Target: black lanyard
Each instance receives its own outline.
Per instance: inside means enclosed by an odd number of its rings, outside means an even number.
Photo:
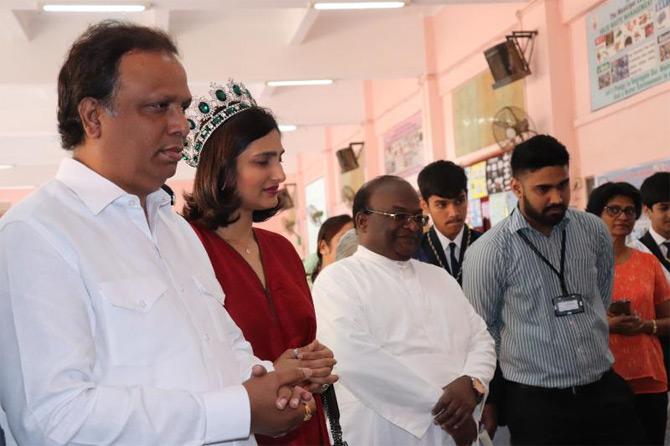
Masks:
[[[561,250],[560,271],[558,271],[549,261],[533,244],[527,237],[524,233],[518,232],[519,235],[523,240],[544,263],[548,265],[553,272],[558,276],[560,283],[561,288],[564,295],[569,295],[565,281],[564,273],[564,269],[566,244],[566,231],[567,230],[563,229],[562,234]]]

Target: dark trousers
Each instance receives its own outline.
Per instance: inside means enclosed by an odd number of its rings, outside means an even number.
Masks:
[[[643,444],[648,445],[664,445],[667,417],[668,394],[664,391],[663,393],[643,394],[636,394],[634,398],[634,403],[636,412],[646,435],[646,439]]]
[[[565,389],[547,389],[509,382],[506,387],[506,414],[512,445],[639,445],[643,443],[644,433],[635,411],[633,394],[628,385],[621,377],[612,371],[608,371],[597,381],[588,385]]]

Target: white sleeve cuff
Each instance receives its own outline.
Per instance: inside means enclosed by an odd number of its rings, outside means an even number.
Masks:
[[[249,397],[243,385],[228,387],[220,391],[201,394],[203,401],[206,414],[206,422],[204,443],[207,444],[224,442],[228,441],[246,439],[251,435],[250,426],[251,418]]]
[[[263,366],[264,366],[268,373],[273,372],[274,370],[274,366],[272,362],[270,361],[259,361],[259,364]]]

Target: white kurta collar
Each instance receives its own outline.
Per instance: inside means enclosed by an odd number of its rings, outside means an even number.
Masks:
[[[411,267],[411,259],[406,261],[398,261],[390,259],[384,256],[374,252],[368,249],[361,245],[359,245],[357,251],[353,255],[353,257],[356,257],[369,260],[382,265],[403,270]]]

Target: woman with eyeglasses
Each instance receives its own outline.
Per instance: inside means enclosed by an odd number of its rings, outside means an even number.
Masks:
[[[667,418],[668,388],[667,376],[663,361],[663,354],[658,336],[670,334],[670,289],[658,261],[653,255],[636,250],[626,245],[626,238],[632,232],[635,222],[641,213],[641,200],[639,191],[630,184],[622,182],[614,183],[609,182],[600,186],[591,193],[586,210],[601,217],[608,228],[612,238],[615,257],[615,270],[611,304],[608,313],[610,336],[610,347],[615,359],[614,370],[626,380],[635,394],[635,405],[638,416],[646,432],[646,444],[663,445]]]

